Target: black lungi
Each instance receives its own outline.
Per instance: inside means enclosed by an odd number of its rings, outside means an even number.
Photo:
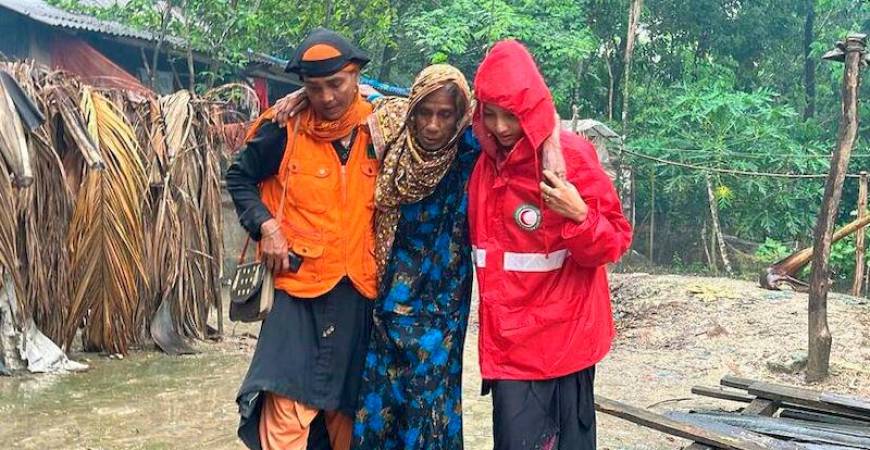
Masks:
[[[593,389],[595,366],[555,379],[536,381],[492,380],[484,381],[484,394],[491,391],[493,399],[493,427],[495,450],[594,450],[596,446],[596,431]]]
[[[372,301],[361,295],[346,278],[327,294],[313,299],[295,298],[282,291],[276,291],[272,309],[262,324],[254,356],[236,399],[241,417],[237,434],[249,448],[260,449],[258,428],[263,392],[267,391],[325,411],[339,411],[353,418],[356,412],[362,372],[371,328]]]

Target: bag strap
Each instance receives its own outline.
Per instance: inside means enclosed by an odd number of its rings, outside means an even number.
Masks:
[[[282,188],[282,193],[278,213],[276,218],[280,226],[281,221],[283,217],[284,207],[286,197],[287,187],[290,182],[290,171],[287,172]],[[293,128],[291,139],[287,146],[292,152],[292,147],[295,143],[296,138],[301,119],[297,116],[297,118]],[[244,263],[246,254],[252,240],[249,234],[248,235],[239,257],[238,265]],[[280,166],[279,168],[279,174],[280,172]]]

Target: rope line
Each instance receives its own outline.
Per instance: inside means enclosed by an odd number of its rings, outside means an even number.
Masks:
[[[796,174],[767,172],[747,171],[732,169],[727,169],[708,167],[692,164],[673,161],[668,160],[648,155],[641,154],[628,149],[623,149],[625,153],[639,158],[657,162],[661,164],[670,165],[695,170],[736,175],[762,177],[794,179],[824,179],[828,177],[828,174]],[[846,178],[860,178],[859,174],[846,174]]]

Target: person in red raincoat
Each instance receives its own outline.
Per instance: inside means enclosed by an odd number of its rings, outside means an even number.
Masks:
[[[552,97],[530,53],[519,43],[510,39],[496,44],[479,67],[474,83],[478,104],[472,121],[483,151],[469,180],[469,222],[480,295],[480,321],[479,354],[485,393],[492,392],[495,450],[575,450],[595,448],[595,418],[593,392],[594,366],[609,352],[614,330],[605,264],[616,262],[630,246],[631,232],[612,182],[601,168],[594,147],[582,137],[565,131],[560,134],[565,174],[544,170],[540,146],[554,128],[557,118]]]

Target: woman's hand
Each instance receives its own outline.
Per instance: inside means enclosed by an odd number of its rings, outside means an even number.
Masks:
[[[273,108],[276,116],[271,120],[276,123],[283,128],[289,121],[292,118],[308,107],[309,101],[306,93],[304,89],[299,89],[277,101]]]
[[[574,185],[558,176],[553,172],[549,170],[544,170],[543,174],[547,180],[540,183],[540,188],[543,194],[545,204],[552,210],[562,216],[581,224],[586,220],[588,213],[588,206],[582,198]]]
[[[288,271],[290,267],[288,252],[288,243],[276,219],[270,219],[261,225],[261,233],[262,237],[261,242],[262,260],[267,270],[271,271],[275,275]]]
[[[561,120],[557,112],[555,115],[555,126],[551,133],[542,144],[542,148],[543,168],[548,169],[553,172],[562,179],[566,179],[566,166],[560,142]]]
[[[359,87],[359,93],[363,98],[367,98],[374,94],[381,94],[371,86],[366,84],[360,84]]]

